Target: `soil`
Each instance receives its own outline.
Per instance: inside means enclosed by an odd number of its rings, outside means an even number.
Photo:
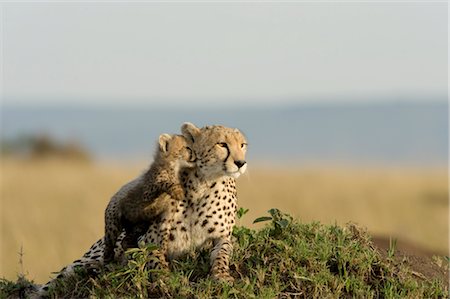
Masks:
[[[393,258],[399,264],[406,264],[413,272],[413,274],[419,278],[426,280],[432,280],[437,279],[448,285],[449,283],[449,257],[423,248],[405,240],[397,240],[395,251]],[[388,258],[388,251],[390,247],[390,238],[383,236],[375,236],[371,240],[384,258]]]

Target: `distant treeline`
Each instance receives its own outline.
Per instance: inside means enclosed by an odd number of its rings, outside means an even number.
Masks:
[[[91,161],[91,155],[79,142],[75,141],[62,142],[46,134],[39,134],[35,135],[25,135],[10,139],[3,140],[0,142],[1,154],[3,156],[7,156],[30,159],[60,158],[67,159],[85,161]]]

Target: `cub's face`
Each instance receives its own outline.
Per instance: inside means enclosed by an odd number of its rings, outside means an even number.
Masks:
[[[162,134],[159,138],[159,145],[160,155],[166,160],[172,161],[177,163],[181,167],[195,167],[195,156],[189,141],[185,139],[183,135],[176,135]]]
[[[246,171],[247,165],[245,158],[247,145],[247,142],[244,136],[238,129],[234,129],[221,126],[207,126],[202,128],[198,128],[194,125],[190,123],[184,123],[181,129],[183,134],[187,140],[192,141],[192,148],[196,156],[196,164],[199,172],[208,177],[217,177],[225,175],[237,178]]]

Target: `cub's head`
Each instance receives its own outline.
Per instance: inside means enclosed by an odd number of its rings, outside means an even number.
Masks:
[[[217,177],[225,175],[237,178],[246,171],[247,165],[245,158],[247,143],[246,139],[242,133],[237,129],[229,128],[217,125],[199,128],[191,123],[184,123],[181,128],[183,136],[192,143],[192,148],[196,156],[196,164],[200,173],[208,177]]]
[[[191,148],[192,145],[190,141],[185,138],[181,135],[176,135],[162,134],[159,138],[159,143],[158,154],[159,158],[166,161],[178,163],[179,167],[195,167],[195,156],[193,151]]]

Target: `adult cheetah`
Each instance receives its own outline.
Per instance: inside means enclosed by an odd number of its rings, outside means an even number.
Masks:
[[[165,256],[172,258],[185,254],[190,250],[203,247],[207,242],[212,242],[213,246],[210,253],[211,275],[213,279],[231,282],[234,280],[229,271],[229,259],[232,252],[231,234],[235,223],[235,215],[237,207],[236,179],[246,171],[247,165],[245,158],[247,146],[246,138],[239,130],[218,125],[199,128],[190,123],[184,123],[181,128],[183,136],[192,141],[192,148],[197,159],[195,168],[189,169],[184,169],[181,174],[181,180],[185,193],[185,199],[179,202],[173,201],[169,214],[173,221],[166,221],[165,216],[151,224],[146,234],[139,238],[139,242],[160,244],[162,240],[162,233],[168,226],[170,230],[169,245]],[[103,263],[104,238],[97,241],[82,258],[63,268],[56,279],[72,274],[75,267],[87,267],[92,264]],[[140,187],[143,182],[142,176],[124,185],[113,197],[124,197],[130,190]],[[46,292],[55,280],[52,280],[40,289],[41,294]],[[116,245],[116,255],[121,255],[120,240],[124,236],[123,232]]]

